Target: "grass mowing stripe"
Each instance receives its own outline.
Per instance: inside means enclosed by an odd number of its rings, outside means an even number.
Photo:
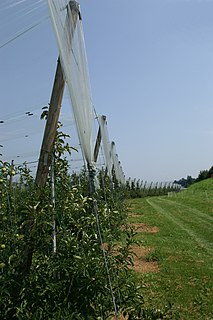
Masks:
[[[209,237],[213,239],[212,235],[213,225],[210,221],[207,221],[204,217],[202,218],[200,214],[201,213],[203,212],[198,211],[196,212],[193,207],[183,205],[175,201],[168,200],[163,198],[159,198],[158,200],[160,200],[165,203],[165,202],[169,205],[173,207],[175,206],[179,212],[180,213],[182,214],[182,220],[187,223],[194,224],[195,226],[196,227],[200,229],[199,227],[202,226],[202,231],[206,230],[205,231],[205,236],[207,236],[206,231],[210,232],[209,233]],[[186,213],[187,211],[187,215]],[[189,220],[190,218],[190,222]]]
[[[201,218],[205,219],[205,223],[207,222],[206,220],[208,220],[212,222],[213,222],[213,217],[201,211],[184,204],[181,203],[174,200],[170,200],[163,198],[158,198],[160,199],[167,202],[171,203],[175,203],[177,205],[185,208],[190,209],[191,212],[195,213],[195,214],[200,216]]]
[[[159,212],[165,216],[167,218],[177,225],[189,235],[197,242],[199,246],[203,247],[210,256],[212,256],[213,252],[212,244],[211,244],[207,241],[205,239],[201,239],[197,234],[188,227],[181,222],[178,218],[171,214],[166,210],[165,209],[165,205],[164,208],[158,204],[155,203],[159,200],[155,199],[147,199],[146,201],[158,212]]]
[[[211,248],[213,249],[213,232],[212,234],[213,225],[211,222],[201,218],[199,214],[202,211],[195,212],[193,207],[188,206],[180,205],[175,201],[171,201],[165,198],[160,197],[162,198],[158,198],[159,201],[164,201],[161,203],[164,207],[169,206],[170,206],[170,210],[175,210],[175,216],[181,220],[184,224],[188,224],[193,231],[197,234],[199,234],[199,237],[205,239],[204,241],[208,242],[209,243]]]
[[[142,292],[145,298],[145,302],[161,309],[164,305],[171,305],[171,311],[166,319],[175,320],[179,319],[184,320],[196,320],[200,319],[213,320],[213,254],[210,255],[211,249],[211,244],[213,244],[213,232],[207,226],[211,226],[211,219],[206,219],[205,214],[213,218],[213,179],[200,183],[192,187],[193,189],[188,189],[168,197],[163,196],[159,197],[132,199],[127,202],[130,212],[129,220],[131,224],[138,223],[143,223],[149,226],[156,226],[160,229],[158,233],[137,233],[137,240],[152,249],[150,258],[158,262],[160,270],[159,273],[137,274],[139,281],[143,286]],[[173,202],[161,200],[165,199],[177,201],[178,205]],[[208,191],[208,199],[204,194],[203,189]],[[208,249],[206,250],[203,244],[207,239],[207,243],[205,243]],[[150,203],[155,204],[155,209]],[[178,204],[183,202],[183,206]]]

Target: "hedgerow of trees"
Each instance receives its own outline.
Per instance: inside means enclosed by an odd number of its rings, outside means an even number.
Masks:
[[[185,188],[186,188],[193,184],[194,183],[213,177],[213,166],[208,170],[201,170],[199,173],[197,178],[192,178],[191,176],[187,176],[187,179],[183,178],[179,180],[175,180],[174,183],[178,184]]]

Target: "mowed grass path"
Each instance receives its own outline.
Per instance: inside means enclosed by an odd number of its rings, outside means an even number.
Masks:
[[[129,200],[128,203],[130,214],[129,223],[144,223],[150,226],[155,226],[159,228],[159,232],[155,233],[137,233],[137,239],[141,241],[143,246],[147,246],[152,248],[152,252],[147,259],[157,261],[161,270],[157,273],[138,274],[138,278],[143,287],[143,294],[146,301],[154,306],[161,308],[166,305],[171,305],[172,311],[168,319],[203,319],[208,320],[213,319],[213,179],[210,179],[194,185],[185,191],[165,197],[155,197],[140,199]]]

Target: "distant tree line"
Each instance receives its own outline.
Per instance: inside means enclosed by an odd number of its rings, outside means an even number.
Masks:
[[[186,188],[193,184],[194,183],[207,179],[213,177],[213,166],[208,170],[201,170],[199,173],[197,178],[194,178],[189,175],[188,174],[187,178],[182,178],[179,180],[175,180],[174,183],[177,184],[181,185],[182,187]]]

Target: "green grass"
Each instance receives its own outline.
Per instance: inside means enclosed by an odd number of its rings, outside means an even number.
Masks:
[[[137,233],[137,239],[141,241],[147,246],[153,248],[153,252],[148,259],[158,261],[160,269],[159,273],[138,274],[138,281],[143,285],[143,295],[148,304],[161,308],[166,305],[170,305],[174,314],[167,319],[202,319],[207,320],[213,319],[213,179],[209,179],[195,184],[188,189],[170,196],[156,197],[141,199],[128,200],[128,205],[130,212],[140,216],[129,216],[129,223],[145,223],[151,226],[157,226],[161,230],[157,233]]]

